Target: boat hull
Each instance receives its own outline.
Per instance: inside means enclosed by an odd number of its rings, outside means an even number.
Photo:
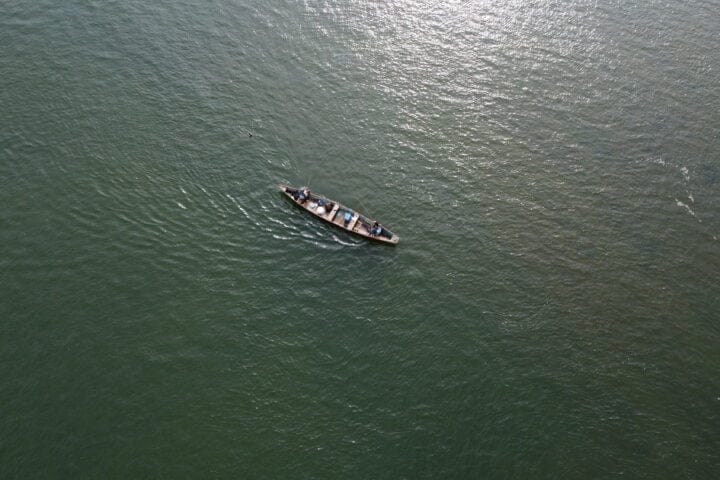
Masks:
[[[305,200],[297,199],[294,194],[301,189],[287,185],[281,184],[277,186],[284,195],[297,206],[314,216],[341,229],[374,241],[392,245],[396,245],[399,241],[399,237],[383,227],[383,233],[376,235],[370,233],[374,220],[354,210],[326,197],[313,193]]]

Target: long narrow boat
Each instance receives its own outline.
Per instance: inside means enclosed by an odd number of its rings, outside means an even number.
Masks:
[[[369,239],[393,245],[399,243],[399,237],[388,230],[374,220],[333,200],[309,191],[305,187],[298,188],[280,184],[278,186],[281,192],[298,206],[315,216],[338,227]]]

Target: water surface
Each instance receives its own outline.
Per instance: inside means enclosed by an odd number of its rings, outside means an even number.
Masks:
[[[39,0],[0,5],[0,204],[0,376],[0,473],[3,478],[632,478],[713,478],[720,465],[719,299],[720,65],[716,0],[682,2],[508,1],[295,2],[183,1],[166,3]],[[302,184],[380,219],[403,238],[396,248],[370,244],[314,220],[283,199],[273,186],[278,183]]]

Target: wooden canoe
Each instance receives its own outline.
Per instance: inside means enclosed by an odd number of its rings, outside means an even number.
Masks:
[[[376,235],[371,234],[371,229],[376,221],[344,205],[313,192],[309,192],[309,197],[304,200],[297,198],[299,192],[304,189],[280,184],[279,188],[282,193],[298,206],[313,215],[342,229],[372,240],[394,245],[399,242],[399,237],[391,232],[381,225],[382,231]]]

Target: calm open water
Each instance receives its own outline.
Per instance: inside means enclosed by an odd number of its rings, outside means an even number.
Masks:
[[[715,479],[720,466],[720,1],[473,0],[469,1],[198,1],[5,0],[0,5],[0,478],[505,479]],[[402,237],[397,248],[371,244],[320,223],[289,204],[273,187],[278,182],[302,184],[378,218]]]

